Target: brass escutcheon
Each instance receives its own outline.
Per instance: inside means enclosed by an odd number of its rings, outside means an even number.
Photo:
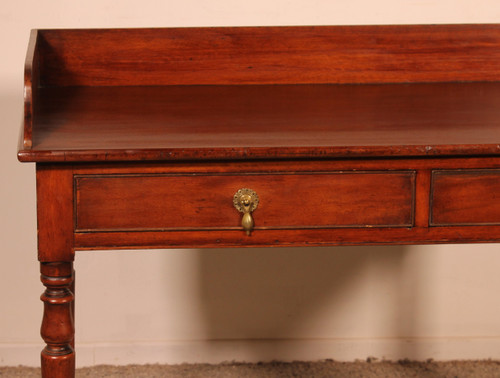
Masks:
[[[254,190],[246,188],[240,188],[235,194],[233,198],[233,204],[237,210],[243,213],[241,224],[247,235],[249,236],[254,226],[254,221],[251,214],[257,207],[259,202],[259,198],[257,194]]]

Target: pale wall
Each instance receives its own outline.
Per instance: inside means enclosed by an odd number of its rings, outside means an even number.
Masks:
[[[237,360],[304,359],[333,358],[343,360],[364,359],[369,356],[393,359],[406,357],[415,359],[500,358],[499,245],[297,249],[156,251],[77,253],[77,324],[78,362],[79,366],[103,363],[184,362]],[[347,0],[343,1],[305,0],[116,1],[108,0],[66,1],[3,1],[0,7],[0,96],[1,132],[0,233],[2,261],[0,265],[0,365],[37,365],[42,344],[38,335],[42,306],[38,298],[42,290],[36,260],[34,165],[17,163],[15,155],[22,110],[23,61],[30,28],[83,27],[258,25],[500,22],[500,2],[496,0],[379,0]]]

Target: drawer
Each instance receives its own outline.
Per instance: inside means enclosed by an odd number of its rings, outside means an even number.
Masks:
[[[431,225],[437,226],[446,225],[500,225],[500,169],[484,169],[482,170],[446,170],[434,171],[432,175],[431,204]]]
[[[141,231],[154,230],[241,230],[241,215],[233,204],[233,196],[241,188],[250,188],[259,195],[259,205],[252,214],[256,229],[291,229],[357,227],[409,227],[413,226],[415,171],[367,171],[362,172],[276,173],[177,174],[76,175],[75,180],[75,230],[82,232],[133,230]]]

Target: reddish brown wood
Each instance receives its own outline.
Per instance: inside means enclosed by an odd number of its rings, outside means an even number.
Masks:
[[[72,166],[68,165],[49,165],[37,164],[37,209],[38,231],[38,257],[40,262],[70,262],[74,260],[73,237],[73,181]]]
[[[73,249],[241,247],[489,242],[500,241],[500,25],[401,26],[140,29],[98,30],[45,30],[32,33],[25,65],[25,121],[18,159],[37,162],[39,258],[45,290],[42,335],[47,345],[42,354],[43,377],[70,377],[74,375]],[[254,215],[256,228],[249,237],[239,228],[240,215],[232,205],[232,195],[243,186],[258,191],[261,201]]]
[[[274,86],[222,86],[71,88],[49,88],[41,90],[41,109],[36,124],[32,151],[20,151],[20,158],[25,161],[155,160],[332,157],[415,156],[500,154],[500,83],[436,83],[434,84],[345,86],[329,85]]]
[[[418,170],[453,169],[460,166],[464,169],[482,169],[487,168],[500,169],[500,157],[463,157],[459,158],[423,158],[419,159],[409,158],[349,159],[272,160],[216,161],[146,162],[125,162],[80,164],[72,166],[74,175],[129,174],[189,174],[193,175],[203,173],[218,174],[233,174],[241,172],[245,172],[250,174],[266,172],[270,174],[284,171],[300,173],[342,171],[383,171],[406,170]]]
[[[452,227],[444,227],[384,228],[352,228],[330,229],[278,230],[261,230],[254,232],[249,238],[241,230],[225,231],[142,232],[111,232],[77,233],[75,237],[75,245],[79,250],[130,249],[157,248],[176,248],[273,247],[330,246],[365,245],[398,245],[456,243],[483,243],[500,242],[500,226],[456,226]]]
[[[68,165],[49,165],[37,164],[37,208],[38,230],[38,257],[41,264],[41,281],[47,287],[41,298],[44,303],[44,313],[41,330],[41,335],[47,345],[41,354],[42,372],[42,377],[74,377],[75,362],[74,343],[74,323],[73,319],[74,301],[74,295],[71,290],[74,283],[72,262],[74,258],[73,207],[73,180],[72,167]]]
[[[75,353],[72,347],[74,336],[74,327],[72,306],[74,298],[73,294],[70,289],[73,281],[73,272],[72,263],[66,262],[41,263],[41,281],[46,287],[46,291],[42,294],[41,299],[44,303],[44,313],[41,328],[41,336],[47,345],[42,351],[41,356],[42,376],[54,378],[66,378],[74,376],[75,366]]]
[[[271,175],[263,173],[248,175],[244,171],[237,174],[223,175],[179,175],[77,176],[77,202],[76,231],[125,230],[167,230],[240,229],[241,215],[234,207],[232,201],[233,196],[240,188],[247,187],[256,191],[259,196],[260,204],[253,214],[255,221],[255,230],[272,228],[285,229],[352,227],[409,227],[413,226],[414,172],[347,172],[309,173],[283,172]]]
[[[19,156],[22,161],[103,160],[221,158],[225,155],[217,146],[194,146],[186,153],[171,149],[163,142],[174,139],[168,133],[149,146],[146,140],[137,139],[139,146],[133,144],[121,149],[105,146],[68,143],[62,147],[59,143],[31,150],[31,123],[37,112],[32,98],[38,82],[48,86],[159,86],[213,84],[239,84],[384,83],[482,81],[498,81],[500,69],[500,27],[496,25],[406,25],[400,26],[216,28],[77,30],[41,30],[32,33],[26,64],[26,113],[24,140]],[[406,155],[436,153],[453,154],[500,153],[495,144],[478,141],[482,146],[479,152],[473,142],[443,145],[437,150],[423,139],[415,144],[394,143],[392,147],[358,144],[354,152],[349,144],[329,146],[328,137],[324,144],[313,143],[310,147],[320,147],[315,156],[341,156],[361,154]],[[273,145],[237,145],[232,157],[240,158],[261,157],[306,157],[314,154],[300,143],[292,146],[283,145],[278,152]],[[156,91],[137,92],[134,100],[155,101]],[[471,94],[467,97],[480,103],[489,96]],[[460,120],[460,104],[455,104],[455,114]],[[114,101],[115,95],[108,95],[108,101]],[[432,95],[430,103],[441,98]],[[230,122],[229,127],[240,126]],[[116,117],[111,123],[121,121]],[[320,140],[320,135],[310,132]],[[355,114],[371,114],[359,111]],[[311,125],[300,125],[304,129]],[[136,130],[144,125],[136,125]]]
[[[498,229],[493,228],[475,227],[462,229],[450,228],[428,229],[429,209],[430,173],[432,169],[446,169],[458,166],[470,168],[500,168],[500,159],[486,158],[459,159],[395,159],[367,160],[260,162],[256,164],[251,162],[154,164],[126,165],[121,164],[86,166],[77,167],[74,172],[79,175],[92,176],[87,180],[92,180],[100,175],[106,180],[111,175],[117,178],[127,175],[138,178],[146,173],[149,178],[157,178],[161,181],[165,175],[174,175],[178,180],[183,176],[187,179],[205,174],[212,174],[216,177],[224,177],[229,182],[231,177],[241,180],[258,178],[255,174],[265,172],[274,173],[286,171],[304,177],[314,172],[326,172],[344,168],[344,171],[383,170],[387,172],[409,168],[417,170],[416,193],[416,226],[401,232],[394,228],[384,229],[377,227],[366,230],[351,228],[343,228],[339,230],[295,229],[290,231],[282,230],[283,234],[278,235],[272,230],[260,230],[247,239],[242,231],[220,230],[193,232],[189,231],[147,232],[118,233],[114,232],[77,232],[75,238],[77,248],[88,248],[94,242],[103,248],[126,247],[127,243],[137,246],[142,243],[149,247],[234,247],[239,243],[244,246],[262,246],[267,244],[275,246],[307,245],[376,244],[401,244],[440,242],[479,242],[500,240]],[[161,200],[155,185],[146,185],[144,191],[151,189],[151,195],[159,199],[153,204],[148,204],[146,208],[162,207],[169,202],[168,195]],[[180,211],[186,211],[192,201],[197,202],[197,198],[190,198],[173,211],[160,211],[159,217],[175,216]],[[235,223],[239,218],[229,201],[221,206],[227,207],[228,217],[235,217]],[[211,212],[210,203],[206,205],[207,218],[219,216],[220,209]],[[134,222],[135,216],[119,218],[119,222]],[[307,196],[313,203],[320,197],[314,198],[316,191],[312,190]],[[117,198],[113,197],[109,204],[104,204],[104,210],[117,202]],[[121,193],[126,199],[129,193],[125,188]],[[257,221],[262,206],[254,213]],[[170,186],[162,184],[163,191],[168,191]],[[98,194],[97,190],[90,195],[95,199]],[[488,230],[492,231],[489,239],[485,237]],[[154,218],[155,210],[147,212]],[[104,218],[96,222],[107,222]],[[136,186],[126,185],[130,189]],[[186,195],[192,191],[186,189]],[[217,196],[218,190],[212,195]]]
[[[429,223],[429,211],[430,193],[431,173],[431,169],[420,169],[417,174],[416,178],[416,182],[415,217],[415,226],[420,227],[428,227]]]
[[[43,42],[41,62],[42,82],[46,86],[97,85],[115,86],[132,85],[254,84],[352,83],[385,82],[473,81],[496,80],[500,79],[500,27],[496,25],[392,25],[388,26],[340,26],[205,28],[84,30],[40,30]]]
[[[38,97],[39,79],[39,59],[38,30],[31,30],[30,38],[25,61],[24,74],[24,125],[19,145],[19,149],[28,149],[32,147],[32,136],[34,113],[34,101],[37,101]]]
[[[74,329],[75,319],[75,305],[76,285],[76,274],[74,268],[72,270],[72,282],[69,289],[73,295],[73,300],[70,307],[73,323],[73,327]],[[73,338],[70,344],[70,345],[74,352],[75,348],[75,338],[73,333]]]
[[[490,224],[500,225],[500,170],[458,170],[454,171],[433,171],[432,190],[431,225],[485,225]]]

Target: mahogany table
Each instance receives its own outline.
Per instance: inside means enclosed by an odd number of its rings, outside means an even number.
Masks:
[[[47,345],[42,352],[43,377],[70,377],[74,375],[73,266],[74,250],[149,248],[302,246],[492,242],[500,239],[500,25],[415,25],[405,26],[274,27],[75,30],[33,30],[25,64],[25,119],[18,155],[22,162],[36,162],[37,190],[38,246],[44,307],[41,335]]]

